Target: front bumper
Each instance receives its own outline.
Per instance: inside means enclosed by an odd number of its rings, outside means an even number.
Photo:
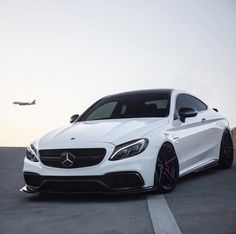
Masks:
[[[45,192],[48,193],[108,193],[112,194],[129,193],[135,193],[154,190],[155,188],[151,186],[149,187],[144,187],[144,181],[141,175],[137,172],[132,171],[122,172],[110,173],[100,176],[42,176],[35,173],[25,172],[24,176],[26,184],[21,190],[22,192],[31,193]]]
[[[23,172],[26,176],[27,173],[32,175],[35,174],[39,176],[40,183],[36,184],[37,185],[29,183],[26,178],[26,187],[22,188],[22,191],[33,193],[44,191],[54,192],[67,191],[74,192],[71,188],[76,187],[75,192],[85,192],[96,193],[94,192],[109,193],[117,193],[143,191],[152,189],[154,184],[154,174],[156,162],[156,152],[158,152],[157,148],[150,145],[145,151],[136,156],[121,160],[113,161],[109,160],[110,156],[114,150],[114,146],[109,144],[101,143],[93,143],[93,147],[98,148],[106,148],[106,154],[102,162],[93,166],[77,168],[62,168],[50,167],[43,164],[39,157],[39,162],[33,162],[26,158],[25,156]],[[109,178],[113,178],[114,181],[125,180],[118,178],[131,173],[131,177],[134,178],[134,174],[138,175],[140,183],[115,185],[111,182],[109,182]],[[77,148],[88,148],[92,143],[82,143]],[[57,189],[57,187],[61,187],[65,189]],[[130,179],[126,179],[128,183]]]

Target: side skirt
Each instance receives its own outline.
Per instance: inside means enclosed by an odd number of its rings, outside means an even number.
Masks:
[[[180,171],[179,176],[180,177],[181,177],[188,174],[193,172],[197,172],[210,168],[214,167],[218,165],[218,160],[216,159],[210,159],[212,160],[195,165],[189,168],[183,169],[185,170]]]

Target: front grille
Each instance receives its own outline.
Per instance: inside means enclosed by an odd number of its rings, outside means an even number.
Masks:
[[[82,148],[80,149],[62,149],[44,150],[40,150],[39,153],[41,162],[45,165],[50,167],[63,168],[76,168],[87,167],[99,164],[104,158],[107,151],[103,148],[91,148],[85,149],[87,148]],[[69,162],[69,163],[65,162],[64,164],[62,163],[65,159],[66,158],[63,159],[61,155],[64,153],[68,153],[73,155],[73,157],[69,160],[73,163]]]

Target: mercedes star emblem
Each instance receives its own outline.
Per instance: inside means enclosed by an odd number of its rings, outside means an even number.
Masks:
[[[64,167],[69,168],[73,166],[75,162],[75,157],[76,159],[75,155],[71,154],[73,153],[67,152],[63,152],[61,155],[61,165]]]

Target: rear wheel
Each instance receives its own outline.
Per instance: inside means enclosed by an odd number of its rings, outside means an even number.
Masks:
[[[234,158],[234,152],[232,138],[230,132],[227,130],[225,130],[222,137],[221,145],[220,150],[219,163],[219,167],[224,169],[228,169],[232,166]]]
[[[179,174],[179,166],[178,159],[173,146],[169,143],[164,143],[161,148],[158,155],[156,165],[156,167],[154,179],[155,186],[157,187],[157,192],[161,192],[166,193],[172,191],[175,187],[176,186]]]

